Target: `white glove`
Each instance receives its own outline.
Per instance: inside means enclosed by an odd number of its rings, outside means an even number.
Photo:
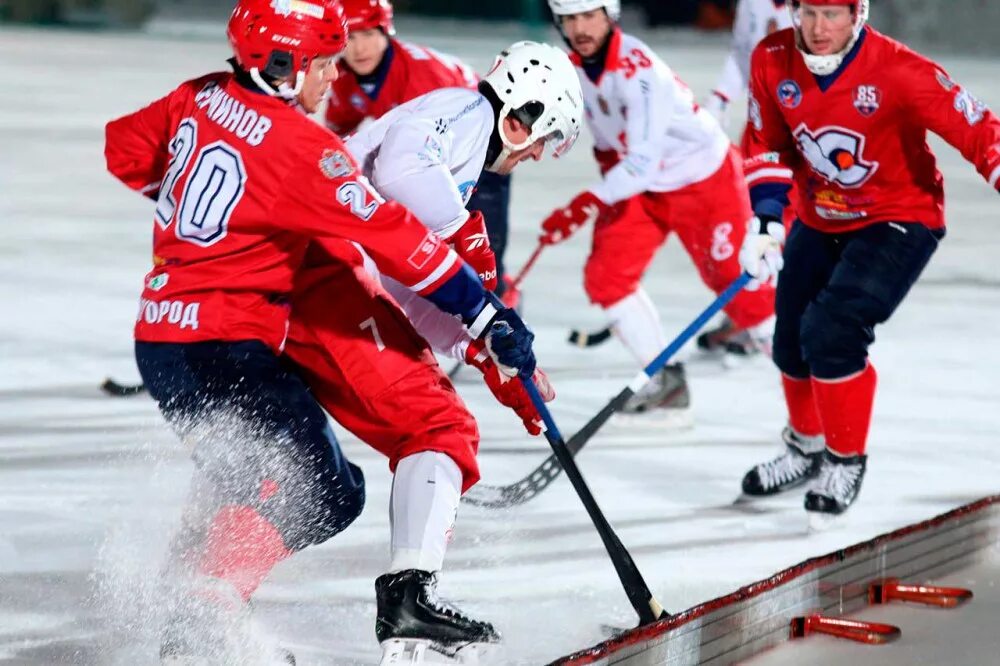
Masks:
[[[747,285],[747,289],[752,290],[758,289],[760,285],[774,280],[783,266],[782,248],[785,238],[785,229],[781,220],[768,216],[760,217],[756,216],[748,222],[748,229],[739,254],[739,262],[744,271],[751,275],[754,279]]]
[[[729,101],[714,91],[704,100],[701,106],[718,121],[724,129],[726,125],[726,113]]]

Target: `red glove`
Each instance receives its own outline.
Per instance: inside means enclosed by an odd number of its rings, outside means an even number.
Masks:
[[[483,374],[487,385],[499,403],[513,410],[522,421],[528,433],[534,436],[541,433],[542,418],[538,413],[520,380],[516,378],[512,378],[500,372],[481,341],[477,340],[472,342],[466,351],[465,357],[466,363],[480,370]],[[551,402],[555,397],[555,392],[546,375],[541,369],[536,368],[533,379],[544,402]]]
[[[497,268],[495,255],[490,245],[483,215],[480,211],[473,211],[460,229],[447,239],[455,251],[479,276],[485,287],[488,291],[494,291],[497,286]]]
[[[620,162],[620,158],[618,152],[614,149],[600,149],[594,146],[593,153],[595,158],[598,163],[601,175],[603,176]]]
[[[567,206],[557,209],[547,218],[542,222],[542,233],[539,240],[544,244],[556,244],[569,238],[577,229],[586,224],[593,222],[606,215],[610,214],[612,207],[606,204],[590,191],[584,191],[573,199]]]

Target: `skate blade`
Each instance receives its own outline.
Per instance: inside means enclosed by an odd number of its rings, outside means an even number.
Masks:
[[[498,649],[498,645],[486,643],[474,643],[463,646],[452,652],[444,652],[435,647],[431,641],[424,639],[389,639],[381,643],[383,654],[378,666],[452,666],[459,664],[470,666],[489,664]]]
[[[629,427],[644,426],[654,427],[659,430],[678,431],[690,430],[695,426],[692,409],[652,409],[641,413],[617,413],[611,418],[615,426]],[[649,445],[661,445],[662,441],[649,441]]]

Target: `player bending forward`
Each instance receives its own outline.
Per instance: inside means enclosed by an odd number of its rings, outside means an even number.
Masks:
[[[340,76],[331,86],[331,95],[326,112],[326,121],[329,127],[342,136],[352,133],[367,119],[377,119],[389,111],[419,96],[440,88],[459,87],[475,90],[479,79],[470,67],[453,56],[396,38],[392,4],[387,0],[343,0],[349,31],[348,43],[339,65]],[[465,180],[459,182],[463,198],[469,209],[483,214],[490,244],[496,257],[496,284],[492,289],[508,303],[516,303],[518,294],[506,294],[507,287],[504,277],[504,256],[507,244],[511,176],[485,171],[477,182]]]
[[[479,436],[474,420],[439,367],[422,334],[436,351],[452,355],[480,369],[497,399],[519,413],[528,431],[538,435],[540,419],[520,383],[500,371],[483,346],[455,319],[391,278],[384,278],[393,300],[365,270],[366,257],[350,244],[337,241],[312,247],[304,269],[296,277],[287,355],[293,360],[318,401],[340,423],[387,456],[394,474],[391,496],[391,561],[386,573],[376,580],[378,609],[376,632],[387,660],[407,658],[424,645],[449,655],[469,645],[496,642],[500,637],[489,622],[473,620],[436,596],[435,587],[458,511],[460,495],[480,479],[476,458]],[[438,89],[396,108],[353,136],[347,145],[378,192],[413,211],[433,235],[450,243],[484,277],[491,273],[492,257],[482,233],[482,214],[467,212],[459,183],[475,183],[484,168],[507,174],[521,161],[541,159],[547,144],[559,156],[575,143],[582,121],[583,99],[573,67],[564,53],[548,45],[522,41],[503,52],[477,92],[461,88]],[[536,369],[535,380],[545,398],[555,397],[542,372]],[[416,327],[406,320],[396,303],[400,303]]]
[[[945,234],[942,179],[925,137],[930,129],[957,148],[995,189],[1000,178],[1000,120],[937,65],[866,25],[869,1],[817,0],[790,3],[795,27],[769,36],[753,53],[746,171],[756,215],[739,256],[744,269],[762,281],[779,274],[773,358],[781,372],[790,421],[783,434],[786,453],[747,472],[742,484],[749,495],[767,495],[794,488],[816,477],[805,498],[805,508],[817,528],[847,509],[857,497],[866,470],[866,444],[876,387],[876,370],[867,357],[875,326],[887,321],[917,279]],[[800,215],[785,242],[781,216],[793,181],[800,200],[794,203]]]
[[[466,322],[504,370],[533,372],[532,335],[513,311],[494,306],[475,273],[398,203],[381,201],[338,138],[302,113],[315,111],[337,73],[334,60],[347,38],[340,4],[334,0],[298,1],[240,0],[227,28],[234,53],[232,73],[217,72],[187,82],[146,108],[107,124],[106,158],[109,170],[126,184],[157,201],[154,219],[154,268],[148,273],[135,329],[137,363],[145,383],[168,422],[192,449],[196,468],[180,531],[173,544],[167,575],[183,582],[161,642],[161,658],[167,663],[213,663],[228,660],[235,639],[227,623],[242,615],[245,603],[274,565],[307,546],[324,542],[347,527],[360,513],[365,500],[362,471],[344,458],[323,413],[301,379],[278,360],[288,326],[288,302],[293,279],[311,238],[337,237],[359,242],[384,271]]]
[[[752,214],[738,155],[716,121],[694,103],[690,92],[650,48],[618,27],[619,0],[548,0],[558,26],[571,50],[584,93],[588,124],[594,136],[595,154],[603,175],[602,182],[576,196],[568,205],[552,213],[542,224],[542,242],[560,243],[587,222],[595,222],[591,254],[585,266],[584,287],[591,301],[603,308],[611,326],[641,366],[648,364],[667,344],[656,308],[640,284],[643,274],[670,232],[676,232],[706,284],[718,294],[742,273],[736,256]],[[682,365],[668,365],[623,407],[632,413],[661,408],[687,408],[689,396]],[[724,309],[739,329],[748,330],[761,345],[769,343],[774,289],[740,292]]]

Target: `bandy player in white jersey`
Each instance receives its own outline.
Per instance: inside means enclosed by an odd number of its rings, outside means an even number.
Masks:
[[[378,284],[377,266],[354,246],[344,244],[322,247],[329,254],[298,272],[291,302],[292,314],[286,353],[306,380],[314,397],[339,423],[388,457],[394,476],[391,497],[392,558],[387,572],[376,580],[377,612],[376,635],[383,648],[383,663],[439,663],[438,656],[480,650],[500,637],[490,623],[470,617],[438,598],[435,587],[456,518],[460,495],[478,480],[477,449],[480,435],[474,421],[427,346],[465,359],[480,370],[497,400],[515,411],[531,434],[540,434],[540,419],[520,381],[496,361],[494,352],[461,331],[458,318],[431,316],[432,305],[398,283],[389,283],[397,303]],[[397,107],[351,138],[346,144],[379,196],[404,205],[435,235],[448,243],[487,281],[496,277],[488,268],[489,246],[481,214],[464,208],[484,168],[507,174],[525,160],[540,160],[549,145],[558,156],[573,146],[582,122],[583,102],[578,79],[566,55],[554,46],[520,41],[499,55],[491,73],[479,83],[479,90],[441,88]],[[555,397],[541,369],[532,374],[543,400]],[[376,208],[376,200],[345,197],[363,219],[367,207]],[[437,653],[420,662],[415,659],[427,645]],[[416,252],[408,260],[417,265],[425,260]],[[332,159],[323,166],[332,171],[341,167]]]
[[[542,224],[542,243],[559,243],[587,222],[595,222],[591,252],[584,271],[584,288],[590,300],[605,310],[609,324],[641,366],[649,364],[667,344],[657,310],[639,283],[652,258],[671,232],[675,232],[696,266],[704,283],[718,294],[741,274],[736,255],[752,212],[738,154],[716,121],[694,103],[691,92],[649,47],[617,26],[620,9],[619,0],[548,0],[558,26],[570,48],[584,94],[587,123],[594,136],[595,154],[604,178],[552,213]],[[681,364],[664,367],[624,408],[625,412],[637,413],[657,408],[685,409],[690,401]],[[740,329],[767,341],[774,310],[773,289],[765,288],[755,292],[743,291],[724,310]]]
[[[792,26],[792,21],[786,0],[738,0],[730,51],[717,84],[703,106],[714,116],[722,122],[730,102],[741,98],[747,93],[750,77],[750,63],[752,51],[759,42],[770,34]]]
[[[531,89],[514,85],[507,99],[488,99],[499,86],[481,86],[481,92],[460,88],[446,88],[433,91],[399,106],[348,139],[347,145],[380,194],[407,207],[439,238],[456,241],[461,256],[474,254],[477,249],[489,247],[480,212],[469,213],[466,207],[484,170],[498,174],[513,145],[501,133],[503,129],[497,118],[512,112],[527,125],[551,125],[555,130],[543,135],[547,143],[535,145],[524,159],[540,160],[546,145],[557,158],[567,152],[578,138],[583,112],[582,94],[570,62],[562,52],[549,45],[524,42],[513,45],[505,54],[518,53],[519,57],[555,66],[560,82],[548,81],[559,92],[560,102],[545,109],[540,100],[522,99]],[[381,276],[384,285],[435,351],[460,360],[472,361],[468,349],[471,337],[454,317],[437,315],[435,306],[391,278]],[[496,279],[496,272],[481,275],[485,283]],[[488,81],[507,71],[507,66],[501,71],[494,69]],[[470,218],[480,221],[468,233]],[[543,119],[531,115],[545,112]]]

